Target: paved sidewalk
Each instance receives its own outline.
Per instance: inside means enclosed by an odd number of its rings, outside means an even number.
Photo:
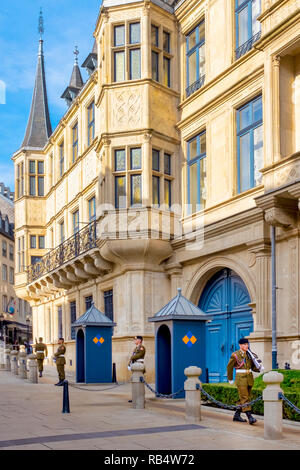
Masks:
[[[246,423],[232,423],[232,413],[224,413],[202,406],[202,421],[197,425],[191,425],[185,422],[184,400],[156,400],[150,392],[146,391],[146,410],[134,410],[128,402],[131,397],[131,385],[127,384],[114,388],[106,385],[90,386],[76,385],[77,388],[70,387],[70,414],[62,414],[62,396],[63,388],[52,386],[57,380],[56,371],[48,366],[45,371],[45,376],[36,384],[32,384],[6,371],[0,371],[1,402],[0,407],[0,450],[47,450],[51,449],[64,450],[146,450],[215,450],[219,449],[234,450],[251,449],[264,450],[300,450],[300,425],[284,425],[284,438],[279,441],[267,441],[263,439],[263,419],[253,426]],[[68,374],[67,378],[71,381],[75,376]]]

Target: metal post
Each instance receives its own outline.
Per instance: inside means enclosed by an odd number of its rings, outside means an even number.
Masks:
[[[272,274],[272,369],[277,369],[277,333],[276,328],[277,330],[276,321],[276,289],[277,291],[276,284],[276,227],[271,225],[271,252]]]
[[[70,413],[69,398],[69,392],[68,381],[66,380],[64,380],[63,389],[63,406],[62,413]]]
[[[116,383],[117,382],[116,377],[116,363],[113,363],[112,376],[112,383]]]

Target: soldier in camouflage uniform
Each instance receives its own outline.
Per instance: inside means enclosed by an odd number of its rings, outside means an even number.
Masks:
[[[35,350],[36,355],[37,359],[38,369],[39,373],[39,377],[42,377],[43,369],[43,363],[46,356],[47,358],[48,354],[47,348],[46,344],[43,343],[43,338],[41,337],[40,336],[39,340],[33,347]]]
[[[59,338],[58,342],[59,346],[56,353],[55,352],[54,357],[56,362],[57,370],[59,378],[59,382],[54,385],[61,386],[62,386],[64,382],[65,378],[65,372],[64,368],[66,363],[65,356],[66,348],[64,344],[64,338]]]
[[[239,341],[240,350],[233,352],[227,366],[227,376],[229,383],[233,384],[233,369],[236,370],[235,384],[237,387],[239,395],[239,404],[244,404],[250,402],[250,396],[254,381],[252,371],[257,372],[261,372],[255,365],[251,357],[247,352],[249,345],[247,338],[241,338]],[[242,411],[246,413],[250,424],[254,424],[257,420],[251,416],[251,407],[248,406],[236,411],[232,421],[246,422],[247,421],[240,416]]]

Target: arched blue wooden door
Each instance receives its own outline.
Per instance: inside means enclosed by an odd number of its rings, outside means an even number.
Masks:
[[[247,288],[241,278],[232,270],[225,268],[213,276],[207,284],[202,294],[199,302],[199,306],[204,312],[213,316],[213,320],[206,325],[206,333],[205,337],[206,347],[206,367],[208,370],[208,376],[209,382],[223,382],[227,381],[227,376],[226,367],[231,353],[238,348],[238,342],[241,337],[248,336],[253,330],[253,320],[250,307],[248,305],[251,301]]]

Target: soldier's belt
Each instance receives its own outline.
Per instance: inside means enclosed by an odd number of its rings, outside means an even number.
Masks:
[[[64,357],[64,355],[58,355],[60,356],[56,356],[59,357]]]
[[[44,351],[37,351],[37,353],[42,354],[44,354]]]
[[[248,374],[252,371],[251,370],[247,369],[242,370],[240,369],[235,371],[237,372],[235,373],[243,373]]]

